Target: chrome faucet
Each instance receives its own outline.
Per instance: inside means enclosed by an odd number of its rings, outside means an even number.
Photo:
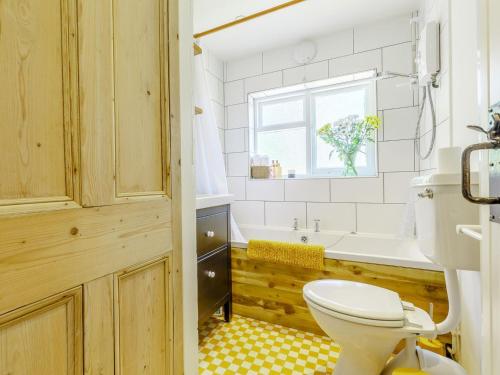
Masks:
[[[293,227],[292,227],[294,231],[297,231],[299,229],[298,218],[294,218],[293,221]]]
[[[321,220],[317,219],[312,220],[314,221],[314,224],[315,232],[320,232],[320,221]]]

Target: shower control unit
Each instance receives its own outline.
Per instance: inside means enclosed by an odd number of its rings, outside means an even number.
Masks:
[[[418,45],[416,60],[418,75],[419,85],[425,87],[430,82],[434,84],[436,77],[440,70],[440,26],[438,22],[431,21],[425,24],[421,33],[420,34],[420,39]]]

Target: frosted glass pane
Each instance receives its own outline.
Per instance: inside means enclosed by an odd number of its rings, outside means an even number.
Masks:
[[[262,105],[262,126],[268,126],[298,122],[304,121],[304,103],[302,99],[297,99],[288,101],[281,102],[277,102],[265,104]]]
[[[283,174],[286,174],[289,169],[295,169],[297,174],[306,174],[307,170],[306,164],[307,162],[306,128],[302,127],[272,131],[257,132],[257,153],[261,155],[268,155],[270,160],[278,160],[282,166]]]

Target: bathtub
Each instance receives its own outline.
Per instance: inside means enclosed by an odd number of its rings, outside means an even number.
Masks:
[[[340,279],[371,284],[397,292],[404,301],[408,301],[427,311],[432,307],[434,318],[438,323],[446,317],[448,310],[448,301],[444,275],[440,267],[430,262],[419,250],[415,241],[388,235],[325,231],[317,233],[311,230],[294,230],[287,228],[242,225],[240,229],[245,239],[263,239],[290,242],[304,242],[324,245],[326,249],[325,258],[325,269],[320,271],[296,266],[291,266],[247,258],[247,243],[233,241],[231,254],[232,276],[232,306],[235,313],[244,316],[322,335],[322,331],[311,315],[302,295],[302,288],[308,282],[320,279]],[[450,335],[440,337],[445,342],[450,342]]]
[[[319,244],[325,246],[325,258],[357,262],[395,266],[427,270],[442,271],[441,267],[428,260],[419,250],[415,240],[399,238],[393,235],[370,234],[330,231],[321,231],[317,233],[312,230],[301,229],[296,231],[289,228],[260,226],[240,225],[240,230],[245,239],[251,239],[270,240],[297,243]],[[247,242],[233,241],[232,246],[239,248],[247,248]]]

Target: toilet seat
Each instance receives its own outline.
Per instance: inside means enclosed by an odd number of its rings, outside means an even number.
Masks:
[[[383,327],[400,328],[404,327],[407,321],[404,307],[399,295],[393,291],[367,284],[356,282],[340,280],[319,280],[308,283],[304,288],[303,293],[306,301],[325,313],[341,319],[355,323],[373,326]]]

